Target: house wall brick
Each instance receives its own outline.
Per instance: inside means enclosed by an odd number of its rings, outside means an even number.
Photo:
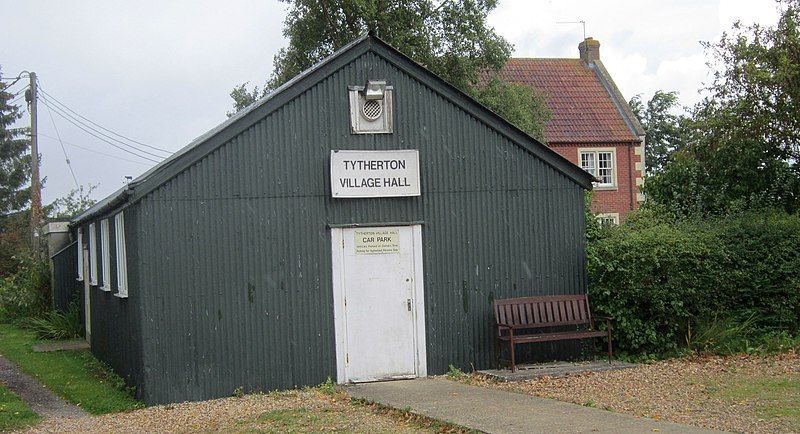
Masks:
[[[579,154],[579,149],[596,148],[615,148],[616,154],[617,187],[613,190],[595,188],[591,208],[594,213],[619,213],[621,223],[630,211],[638,209],[642,198],[640,190],[643,177],[642,143],[552,143],[548,145],[558,153],[580,167]]]

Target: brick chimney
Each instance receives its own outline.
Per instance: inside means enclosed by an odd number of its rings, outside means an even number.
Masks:
[[[591,37],[588,37],[578,45],[581,60],[588,65],[593,63],[598,60],[600,60],[600,53],[599,51],[600,45],[599,41],[596,40]]]

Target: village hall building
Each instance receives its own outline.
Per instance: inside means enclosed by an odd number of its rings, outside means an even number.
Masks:
[[[465,369],[495,366],[491,300],[507,297],[586,293],[584,192],[592,187],[593,176],[518,129],[376,37],[365,35],[213,129],[70,222],[78,243],[78,278],[84,295],[86,332],[93,353],[122,376],[148,405],[229,396],[236,390],[263,391],[319,384],[329,377],[340,383],[416,377],[446,373],[450,364]],[[542,345],[543,358],[573,356],[578,345]]]

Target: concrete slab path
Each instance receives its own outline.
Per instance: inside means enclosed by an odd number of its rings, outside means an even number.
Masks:
[[[491,369],[477,371],[481,374],[499,380],[512,382],[529,380],[546,376],[551,377],[560,377],[587,372],[599,372],[632,368],[637,366],[634,364],[614,360],[611,364],[604,360],[596,361],[566,362],[558,362],[534,364],[517,365],[517,371],[512,373],[509,369]]]
[[[0,355],[0,383],[16,394],[35,412],[44,418],[53,417],[57,418],[70,417],[83,417],[89,415],[83,409],[65,401],[46,388],[35,379],[22,372],[17,365]]]
[[[411,380],[370,383],[346,386],[347,392],[353,397],[412,412],[489,433],[650,433],[654,432],[695,434],[720,432],[695,427],[633,416],[495,389],[468,385],[440,378],[423,378]]]

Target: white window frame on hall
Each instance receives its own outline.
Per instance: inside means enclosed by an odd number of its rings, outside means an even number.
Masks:
[[[580,167],[584,170],[601,181],[593,183],[595,187],[600,190],[605,189],[617,189],[617,161],[615,148],[580,148],[578,151],[578,159]]]
[[[76,280],[80,281],[84,281],[84,269],[83,256],[83,229],[78,227],[77,232],[77,275]]]
[[[101,289],[107,292],[111,292],[111,274],[110,251],[110,245],[109,222],[108,218],[101,220],[101,258],[102,280],[102,284]]]
[[[89,231],[89,281],[90,285],[94,286],[98,286],[97,247],[97,235],[95,226],[94,222],[88,225]]]
[[[119,212],[114,218],[116,254],[117,278],[117,291],[114,295],[121,298],[128,298],[127,268],[127,253],[125,240],[124,221],[124,216],[123,212]]]

